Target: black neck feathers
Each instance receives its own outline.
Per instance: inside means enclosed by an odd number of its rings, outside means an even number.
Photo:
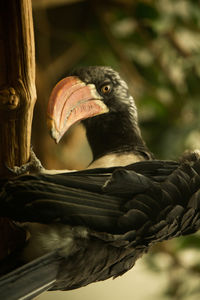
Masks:
[[[110,113],[88,119],[83,122],[86,128],[86,132],[87,138],[93,153],[93,159],[95,160],[101,157],[106,154],[118,152],[116,153],[137,153],[144,156],[144,159],[152,158],[142,138],[138,125],[136,121],[134,122],[128,117],[126,112]]]

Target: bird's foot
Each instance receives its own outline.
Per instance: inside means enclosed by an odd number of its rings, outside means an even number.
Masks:
[[[21,167],[15,166],[12,168],[6,166],[8,170],[17,176],[22,175],[28,173],[39,173],[45,170],[45,169],[42,165],[40,161],[37,157],[32,149],[31,148],[30,155],[30,159],[27,163],[20,166]]]

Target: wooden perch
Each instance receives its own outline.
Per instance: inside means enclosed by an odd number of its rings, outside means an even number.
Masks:
[[[35,79],[35,60],[34,39],[31,0],[1,0],[0,5],[0,177],[7,177],[13,175],[6,166],[13,168],[15,165],[19,166],[27,162],[29,159],[33,110],[36,98]],[[9,220],[1,217],[0,222],[0,259],[2,259],[15,250],[19,246],[25,242],[26,236],[25,232]]]
[[[12,167],[16,165],[19,166],[27,162],[29,158],[31,134],[31,129],[33,110],[36,98],[35,79],[35,59],[34,40],[32,14],[31,0],[2,0],[0,4],[0,176],[5,176],[10,173],[5,166]]]

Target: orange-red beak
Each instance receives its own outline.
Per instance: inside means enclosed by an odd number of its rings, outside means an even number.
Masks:
[[[53,139],[58,143],[64,134],[71,126],[79,121],[101,114],[108,112],[109,110],[102,100],[102,98],[96,90],[95,85],[91,84],[87,85],[76,76],[71,76],[63,79],[55,86],[52,92],[48,103],[47,114],[47,125]]]

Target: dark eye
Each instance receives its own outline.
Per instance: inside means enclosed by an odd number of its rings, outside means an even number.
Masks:
[[[104,94],[109,93],[111,90],[111,85],[109,84],[107,84],[101,87],[101,92]]]

